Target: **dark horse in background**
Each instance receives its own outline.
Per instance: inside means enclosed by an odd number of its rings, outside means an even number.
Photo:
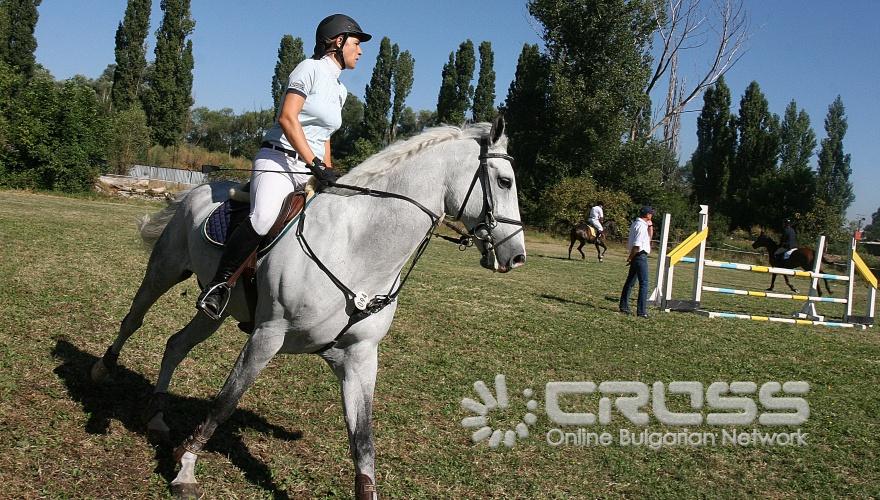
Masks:
[[[791,253],[788,259],[784,259],[784,253],[776,254],[779,245],[762,231],[752,245],[753,249],[766,248],[768,252],[770,266],[789,269],[794,269],[799,267],[806,271],[813,271],[815,264],[815,252],[810,247],[799,247]],[[798,293],[798,290],[790,284],[788,275],[782,275],[787,285],[794,293]],[[771,284],[767,291],[772,291],[774,288],[777,274],[771,272]],[[832,294],[828,280],[823,278],[828,295]],[[822,296],[821,286],[817,286],[818,295]],[[824,263],[831,263],[823,258]]]
[[[580,253],[583,261],[585,255],[582,249],[586,243],[593,243],[596,249],[599,262],[603,262],[603,256],[607,250],[606,241],[606,237],[609,233],[613,233],[615,228],[613,221],[607,221],[604,223],[605,229],[597,238],[595,235],[596,229],[586,223],[579,223],[574,225],[570,231],[570,245],[568,251],[568,257],[570,260],[572,248],[577,240],[580,243],[577,249]]]

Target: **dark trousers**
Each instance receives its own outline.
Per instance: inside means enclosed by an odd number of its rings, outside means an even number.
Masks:
[[[647,315],[648,272],[647,254],[641,253],[632,259],[627,278],[620,296],[619,309],[623,311],[629,312],[629,296],[637,278],[639,286],[637,314],[641,316]]]

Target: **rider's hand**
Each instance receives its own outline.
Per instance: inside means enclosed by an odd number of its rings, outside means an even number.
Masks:
[[[339,176],[331,169],[327,168],[325,164],[316,156],[311,163],[306,165],[318,181],[318,186],[320,192],[329,187],[335,183]]]

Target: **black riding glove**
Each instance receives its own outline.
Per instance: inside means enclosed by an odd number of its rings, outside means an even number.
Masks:
[[[325,189],[334,185],[339,176],[331,169],[327,168],[325,164],[316,155],[311,164],[306,164],[307,167],[317,179],[319,192]]]

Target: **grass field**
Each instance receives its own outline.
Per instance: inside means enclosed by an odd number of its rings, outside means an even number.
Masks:
[[[621,247],[612,247],[605,262],[566,260],[567,242],[543,235],[528,238],[528,265],[504,276],[480,269],[476,251],[461,252],[439,240],[430,247],[401,296],[397,319],[380,348],[380,368],[374,409],[379,488],[384,496],[398,498],[567,497],[867,497],[880,495],[880,330],[845,330],[705,318],[690,314],[652,312],[649,320],[618,315],[616,299],[626,273]],[[156,375],[166,339],[190,318],[197,289],[194,279],[183,283],[160,300],[120,357],[120,369],[108,386],[91,385],[87,370],[113,339],[148,261],[133,225],[135,217],[160,208],[154,204],[0,191],[0,485],[0,498],[165,498],[175,467],[169,449],[148,444],[141,415]],[[549,446],[544,435],[555,426],[544,410],[544,385],[551,381],[699,381],[706,387],[714,381],[808,381],[811,416],[799,429],[808,434],[807,446],[711,446],[697,447]],[[208,498],[301,497],[350,496],[353,476],[335,378],[316,356],[283,356],[273,360],[228,423],[219,429],[197,468]],[[231,322],[193,352],[175,374],[169,422],[179,440],[202,419],[245,339]],[[473,443],[459,421],[470,415],[459,406],[463,397],[477,398],[472,383],[484,379],[490,386],[496,374],[505,373],[513,406],[490,414],[491,426],[512,428],[527,410],[521,390],[534,387],[538,420],[512,450]],[[788,315],[801,305],[795,302],[705,294],[707,309]],[[706,283],[763,291],[768,275],[709,269]],[[642,430],[615,412],[610,424],[589,426],[588,431]],[[564,400],[566,411],[596,411],[599,396]],[[686,298],[690,277],[684,266],[677,273],[676,296]],[[652,432],[682,431],[652,421],[646,429]],[[672,395],[669,408],[685,411],[685,398]],[[739,430],[783,431],[754,423]],[[721,427],[699,426],[688,430],[720,433]],[[822,308],[839,317],[842,305]]]

